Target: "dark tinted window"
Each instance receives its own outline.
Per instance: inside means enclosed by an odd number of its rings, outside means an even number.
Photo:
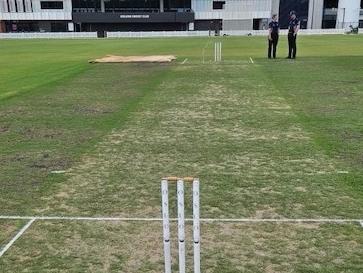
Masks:
[[[41,9],[63,9],[63,2],[61,1],[43,1],[39,2],[41,3]]]
[[[164,6],[165,8],[176,9],[186,9],[191,8],[191,0],[174,0],[172,1],[168,0],[164,0]]]
[[[105,1],[106,6],[107,5],[110,4],[110,6],[114,6],[116,7],[123,8],[127,9],[127,8],[131,9],[133,8],[137,9],[148,8],[159,8],[159,0],[126,0],[122,1],[116,0],[113,0],[109,1]]]
[[[213,4],[213,9],[223,9],[225,4],[225,1],[214,1]]]
[[[339,1],[337,0],[325,0],[324,3],[324,8],[338,8],[338,5]]]
[[[159,0],[126,0],[122,1],[118,0],[111,0],[109,1],[105,1],[105,6],[106,12],[110,12],[115,11],[115,12],[132,11],[138,12],[149,11],[155,10],[156,12],[159,8]]]
[[[80,11],[86,11],[90,12],[95,11],[100,11],[101,7],[101,1],[91,0],[72,0],[72,4],[73,10]]]

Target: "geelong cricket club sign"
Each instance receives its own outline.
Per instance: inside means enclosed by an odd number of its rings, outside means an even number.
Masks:
[[[120,19],[149,19],[150,17],[150,15],[144,14],[133,14],[123,15],[124,14],[120,15]]]

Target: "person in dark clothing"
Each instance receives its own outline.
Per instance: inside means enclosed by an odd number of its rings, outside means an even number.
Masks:
[[[295,11],[291,11],[290,14],[290,18],[288,30],[288,42],[289,48],[288,59],[294,59],[296,58],[297,48],[296,44],[297,34],[300,28],[300,22],[297,17]]]
[[[271,57],[276,58],[276,54],[277,46],[279,38],[279,24],[277,19],[277,15],[273,15],[272,17],[272,21],[269,23],[269,27],[268,46],[268,58],[271,59]]]

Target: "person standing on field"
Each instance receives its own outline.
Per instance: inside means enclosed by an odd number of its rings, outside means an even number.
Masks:
[[[288,44],[289,48],[288,59],[295,59],[296,57],[297,50],[296,41],[298,32],[300,28],[300,22],[297,17],[295,11],[291,11],[290,14],[290,18],[288,30]]]
[[[269,23],[269,27],[268,46],[268,58],[271,59],[272,55],[274,59],[276,58],[276,54],[279,37],[279,23],[277,19],[277,15],[273,15],[272,17],[272,21]]]

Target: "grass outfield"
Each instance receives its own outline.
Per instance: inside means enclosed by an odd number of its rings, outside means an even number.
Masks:
[[[222,37],[224,63],[211,64],[214,38],[93,40],[2,40],[0,46],[0,215],[55,216],[160,217],[160,178],[165,175],[198,176],[201,180],[201,214],[203,218],[320,218],[363,219],[363,36],[299,36],[299,57],[296,61],[284,60],[287,40],[281,39],[278,60],[266,60],[265,55],[266,40],[258,37]],[[363,272],[363,229],[357,224],[202,223],[202,271],[220,273],[249,272]],[[0,260],[0,272],[163,272],[161,223],[148,223],[36,221]],[[88,60],[108,54],[137,55],[173,54],[179,57],[174,64],[88,64]],[[0,248],[5,245],[26,222],[16,220],[0,220]],[[203,49],[206,63],[202,65]],[[52,174],[64,170],[66,174]]]

